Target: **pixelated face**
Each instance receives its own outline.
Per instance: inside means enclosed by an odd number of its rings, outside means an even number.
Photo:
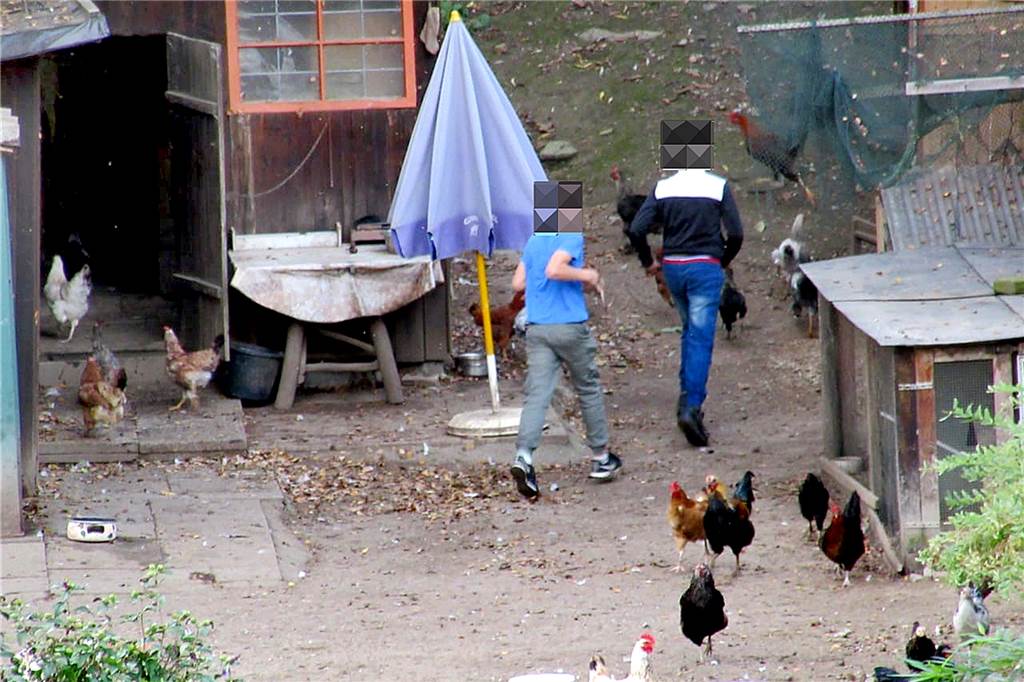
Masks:
[[[702,119],[688,120],[661,120],[660,164],[663,170],[699,169],[711,169],[713,162],[714,127],[712,120]]]
[[[534,183],[534,233],[558,233],[583,232],[582,210],[582,182],[560,182],[540,181]]]

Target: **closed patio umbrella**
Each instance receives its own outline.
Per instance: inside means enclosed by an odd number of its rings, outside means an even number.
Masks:
[[[396,250],[404,257],[429,255],[437,260],[475,251],[480,295],[492,409],[455,416],[448,430],[465,435],[505,435],[518,425],[518,410],[501,410],[490,321],[485,261],[496,250],[521,250],[533,231],[533,183],[548,178],[512,105],[456,11],[452,17],[416,120],[390,210],[389,221]]]

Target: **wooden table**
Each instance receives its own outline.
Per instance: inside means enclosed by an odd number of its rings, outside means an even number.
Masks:
[[[388,402],[401,403],[403,398],[400,380],[389,335],[381,316],[421,297],[444,281],[440,263],[425,257],[406,259],[391,253],[382,245],[360,245],[354,254],[347,245],[340,245],[335,232],[315,232],[257,235],[233,235],[234,250],[228,252],[235,269],[231,285],[262,306],[291,318],[275,407],[286,410],[292,406],[297,388],[304,381],[306,373],[319,371],[380,372]],[[328,362],[308,363],[306,358],[307,338],[312,333],[318,333],[362,350],[373,356],[373,360],[362,362]],[[368,319],[372,344],[318,326],[360,318]]]

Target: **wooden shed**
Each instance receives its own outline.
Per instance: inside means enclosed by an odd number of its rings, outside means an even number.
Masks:
[[[220,332],[232,339],[283,351],[291,321],[230,287],[232,238],[336,233],[339,249],[359,219],[386,216],[434,59],[420,38],[429,4],[418,0],[95,0],[0,0],[5,11],[26,13],[30,23],[55,11],[47,6],[71,7],[102,23],[103,35],[63,43],[12,62],[4,50],[2,104],[19,116],[23,143],[9,169],[17,299],[19,375],[23,405],[39,405],[39,386],[76,385],[82,361],[91,348],[90,328],[95,319],[104,320],[104,338],[133,376],[163,371],[162,324],[173,324],[186,347],[205,347]],[[449,358],[448,296],[441,277],[431,277],[430,284],[381,316],[398,364],[442,362]],[[94,284],[90,314],[69,344],[58,343],[54,321],[39,294],[49,264],[75,234],[88,252]],[[21,467],[27,493],[34,490],[37,444],[34,434],[25,444]],[[353,319],[333,327],[343,338],[370,339],[369,319]],[[38,422],[38,407],[23,414],[23,429],[33,432]],[[9,25],[4,25],[4,48],[10,44]],[[352,344],[320,349],[333,354]],[[356,355],[374,346],[363,342]]]
[[[1003,436],[992,429],[945,418],[956,400],[963,405],[982,405],[996,411],[1007,409],[1003,396],[987,393],[992,384],[1018,382],[1024,377],[1024,296],[996,296],[992,282],[1000,276],[1024,275],[1024,248],[952,245],[848,257],[801,266],[819,290],[826,473],[842,478],[835,460],[843,456],[861,464],[856,477],[866,503],[874,510],[903,566],[914,566],[919,548],[949,521],[946,495],[967,485],[955,472],[940,477],[921,468],[939,457],[997,441]]]

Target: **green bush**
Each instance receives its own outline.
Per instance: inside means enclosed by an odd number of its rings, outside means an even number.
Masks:
[[[1024,636],[1018,636],[1006,630],[1002,630],[992,635],[986,636],[979,635],[969,638],[958,647],[950,659],[940,662],[920,663],[908,660],[908,664],[914,672],[905,676],[909,682],[957,682],[974,681],[999,682],[1024,679]]]
[[[92,604],[72,608],[71,599],[82,588],[70,582],[64,582],[51,610],[39,612],[30,610],[21,600],[0,597],[0,614],[13,625],[16,648],[9,648],[6,637],[0,636],[0,679],[15,681],[103,682],[200,682],[237,679],[230,676],[230,666],[238,659],[215,654],[206,640],[213,627],[212,620],[198,620],[188,611],[174,612],[165,620],[161,618],[164,599],[156,589],[165,571],[164,565],[150,565],[141,578],[142,588],[131,592],[131,611],[117,618],[111,613],[119,602],[115,595],[95,598]],[[139,639],[126,638],[114,632],[117,622],[131,624],[123,627],[139,627]]]
[[[479,11],[479,2],[461,2],[449,0],[440,0],[439,5],[440,14],[443,27],[447,28],[452,11],[459,11],[462,20],[470,31],[489,29],[491,23],[491,17],[486,11]]]
[[[952,508],[958,510],[951,519],[952,529],[935,536],[919,556],[924,563],[946,574],[946,581],[957,588],[971,582],[977,585],[987,585],[1002,593],[1016,595],[1024,584],[1024,426],[1015,422],[1013,415],[1019,406],[1022,387],[1003,384],[989,388],[991,392],[1007,394],[1011,408],[1011,415],[993,415],[988,409],[975,407],[964,408],[955,403],[950,417],[1000,429],[1007,437],[997,445],[979,445],[974,451],[945,456],[933,465],[938,474],[959,469],[964,479],[978,485],[973,491],[952,494],[947,498]],[[970,636],[958,648],[950,661],[924,664],[909,662],[916,671],[905,678],[914,682],[959,682],[969,680],[999,681],[1024,679],[1024,637],[1002,629],[988,636]]]
[[[1007,437],[1003,442],[993,446],[979,445],[975,451],[946,456],[936,462],[935,468],[939,474],[959,468],[964,479],[979,484],[975,490],[951,495],[947,498],[952,508],[960,510],[950,519],[953,528],[934,537],[920,555],[921,560],[935,569],[945,572],[949,583],[960,587],[971,581],[978,585],[989,585],[1001,593],[1012,594],[1024,587],[1024,425],[1016,423],[1011,415],[994,415],[987,409],[975,407],[963,408],[955,403],[951,416],[1003,430]],[[1020,405],[1021,386],[1001,385],[990,388],[991,392],[1006,393],[1014,410]]]

